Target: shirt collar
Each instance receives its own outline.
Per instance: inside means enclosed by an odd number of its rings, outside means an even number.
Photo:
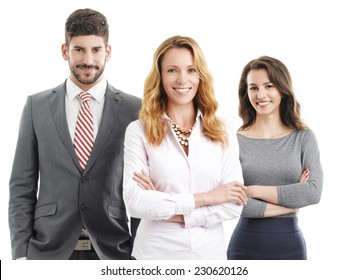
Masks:
[[[103,78],[103,79],[87,91],[98,103],[101,103],[104,97],[106,90],[107,86],[107,82],[105,78]],[[66,88],[67,96],[70,103],[79,93],[83,92],[84,91],[80,88],[74,83],[72,81],[69,76],[67,80],[66,84]]]
[[[200,109],[197,110],[196,121],[199,119],[203,118],[203,115],[201,111],[200,110]],[[163,116],[164,119],[170,122],[172,122],[172,121],[166,113],[164,113]]]

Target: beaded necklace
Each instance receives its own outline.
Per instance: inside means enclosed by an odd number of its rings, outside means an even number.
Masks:
[[[182,146],[188,146],[189,142],[189,138],[191,134],[193,127],[188,130],[184,130],[177,125],[178,124],[172,123],[172,128],[174,131],[179,142]]]

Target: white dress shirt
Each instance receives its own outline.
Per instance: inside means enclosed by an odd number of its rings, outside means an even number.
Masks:
[[[229,219],[233,219],[240,216],[243,207],[233,203],[227,203],[217,206],[208,206],[195,209],[194,193],[205,192],[213,189],[224,183],[235,181],[243,182],[241,166],[239,160],[239,148],[235,132],[231,127],[227,127],[229,138],[229,144],[224,148],[218,143],[213,142],[204,136],[202,130],[202,114],[198,112],[195,124],[189,140],[189,155],[187,156],[178,141],[171,127],[172,122],[166,115],[164,116],[168,126],[168,133],[159,146],[150,145],[146,139],[143,126],[139,120],[132,122],[127,128],[125,140],[124,196],[128,212],[130,216],[142,219],[137,231],[132,254],[137,259],[226,259],[226,247],[222,222]],[[143,170],[147,172],[158,191],[142,190],[132,178],[134,172]],[[185,224],[164,221],[176,215],[183,215]]]
[[[75,132],[76,123],[80,108],[82,102],[78,94],[84,91],[75,84],[68,77],[66,84],[66,93],[65,104],[66,114],[68,125],[69,130],[72,141],[73,141]],[[97,84],[87,91],[92,97],[89,103],[93,116],[94,134],[94,139],[96,139],[99,128],[101,122],[104,105],[107,82],[105,78]]]
[[[72,142],[74,142],[75,129],[78,115],[80,110],[82,101],[78,94],[84,91],[74,83],[68,77],[66,84],[66,93],[65,102],[66,114],[68,125],[69,131],[71,138]],[[91,110],[93,117],[94,140],[96,139],[100,125],[102,117],[105,99],[105,94],[107,85],[107,81],[104,77],[101,81],[88,90],[88,92],[92,97],[89,102],[89,106]],[[84,226],[81,232],[80,237],[88,237],[87,229]]]

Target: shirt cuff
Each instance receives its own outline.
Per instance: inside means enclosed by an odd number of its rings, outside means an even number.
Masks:
[[[191,213],[184,215],[184,220],[185,228],[189,228],[194,226],[201,225],[200,222],[202,220],[203,214],[202,208],[199,208],[197,209]]]
[[[176,209],[176,213],[179,214],[185,215],[190,213],[194,211],[195,209],[195,203],[194,196],[191,194],[175,194]]]

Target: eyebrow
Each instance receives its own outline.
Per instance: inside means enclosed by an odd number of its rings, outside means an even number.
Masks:
[[[86,49],[86,47],[82,47],[77,45],[72,47],[75,49],[76,48],[82,49]],[[92,47],[92,49],[99,48],[103,48],[103,46],[96,46]]]
[[[179,66],[175,65],[168,65],[164,67],[167,67],[165,68],[172,67],[179,68]],[[191,68],[192,67],[196,68],[196,66],[194,65],[191,65],[187,66],[187,68]]]
[[[271,81],[269,81],[264,83],[261,85],[273,84]],[[248,83],[248,85],[256,85],[258,84],[252,83]]]

